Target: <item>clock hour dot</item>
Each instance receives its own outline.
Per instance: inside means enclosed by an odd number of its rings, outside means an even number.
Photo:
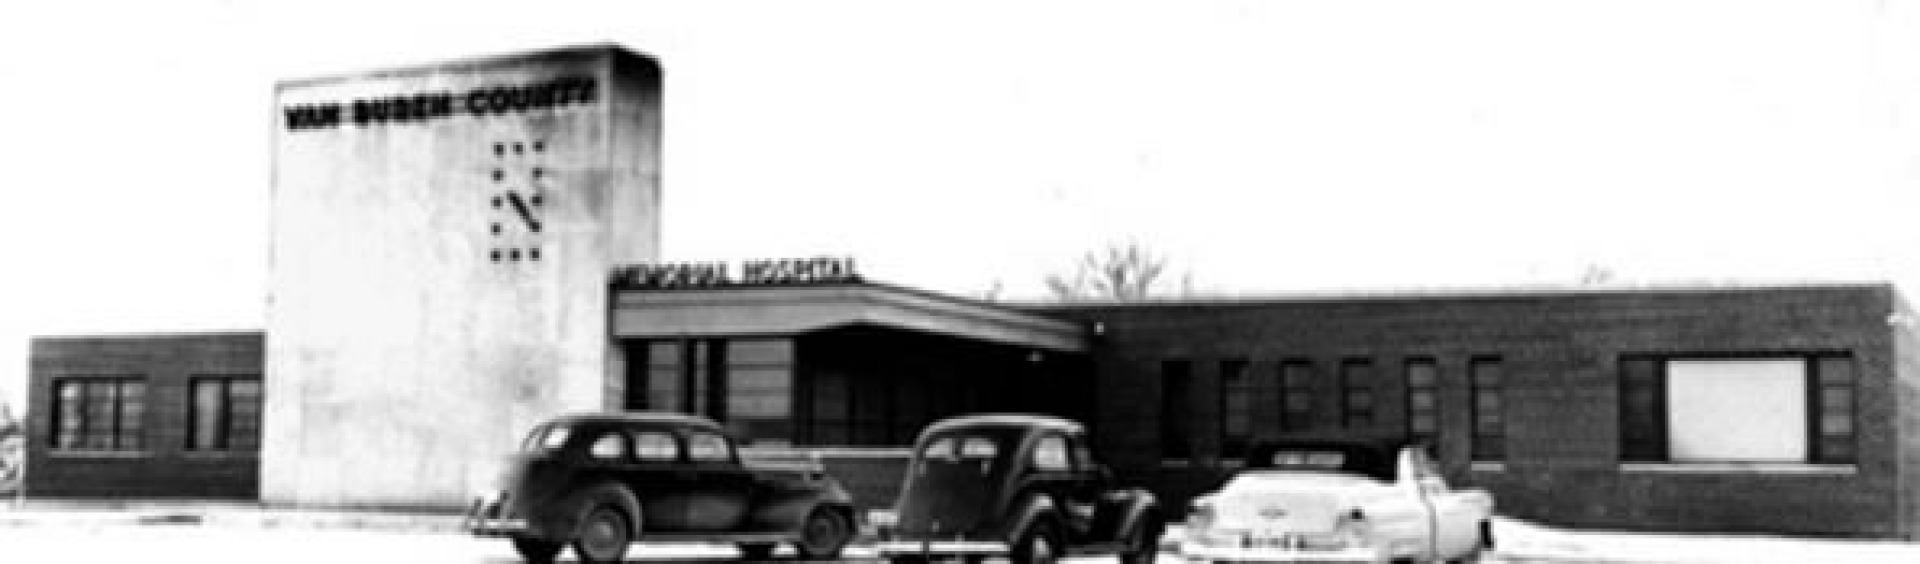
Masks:
[[[540,259],[540,250],[537,248],[529,248],[527,253],[529,260],[536,261]]]
[[[491,205],[495,208],[499,208],[503,206],[503,201],[500,196],[496,196],[491,199]]]
[[[501,234],[503,231],[502,225],[499,223],[491,223],[491,232],[496,235]]]
[[[536,206],[541,206],[543,202],[543,195],[536,193],[530,197],[529,205]]]
[[[534,167],[531,172],[533,178],[539,179],[545,176],[545,169],[540,167]]]
[[[493,143],[493,149],[494,153],[497,157],[505,155],[505,145],[502,143]]]
[[[535,152],[542,152],[544,149],[544,141],[536,141],[532,143],[532,150]]]
[[[513,151],[516,155],[524,153],[525,147],[523,143],[515,142],[517,143],[513,143]]]
[[[518,249],[510,249],[508,253],[509,260],[516,261],[521,260],[521,251]]]
[[[498,249],[494,249],[489,252],[490,259],[494,262],[499,262],[502,257],[502,252]]]
[[[500,169],[494,169],[492,172],[492,179],[496,182],[500,182],[504,180],[504,171]]]

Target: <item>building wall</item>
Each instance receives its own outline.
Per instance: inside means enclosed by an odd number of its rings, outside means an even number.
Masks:
[[[262,458],[262,498],[272,504],[455,507],[496,474],[498,461],[533,422],[560,412],[615,407],[619,393],[608,381],[620,372],[607,327],[609,274],[615,264],[652,260],[657,252],[661,69],[651,60],[614,47],[586,47],[281,83],[276,91],[268,358],[269,402]]]
[[[1901,466],[1915,449],[1901,446],[1898,421],[1913,422],[1912,409],[1901,411],[1895,392],[1915,382],[1900,378],[1889,320],[1894,292],[1882,284],[1718,290],[1574,292],[1472,296],[1200,302],[1040,308],[1101,325],[1098,433],[1104,451],[1130,473],[1155,476],[1164,494],[1179,501],[1216,484],[1228,471],[1211,456],[1219,451],[1219,360],[1246,359],[1253,375],[1271,374],[1282,360],[1310,360],[1321,368],[1314,387],[1324,400],[1336,391],[1330,374],[1341,359],[1370,359],[1375,368],[1376,430],[1404,430],[1406,408],[1399,368],[1407,358],[1424,357],[1438,361],[1441,429],[1435,445],[1456,482],[1493,490],[1503,513],[1557,524],[1625,529],[1731,531],[1890,536],[1914,535]],[[1812,352],[1851,353],[1859,379],[1854,405],[1858,463],[1765,469],[1674,464],[1622,465],[1621,456],[1620,360],[1623,355],[1798,354]],[[1496,463],[1470,464],[1468,361],[1480,355],[1497,355],[1505,368],[1506,457]],[[1162,414],[1160,362],[1188,358],[1194,365],[1186,410]],[[1168,416],[1188,419],[1195,455],[1187,460],[1163,460],[1158,422]],[[1261,405],[1255,411],[1270,414],[1279,406]],[[1340,426],[1323,415],[1320,428]]]
[[[196,376],[260,376],[263,366],[263,336],[260,332],[35,338],[31,341],[27,452],[27,495],[51,497],[172,497],[249,499],[257,495],[258,453],[253,449],[213,452],[188,450],[189,382]],[[55,413],[53,383],[60,378],[129,377],[145,381],[144,408],[132,429],[140,437],[138,449],[106,452],[81,452],[52,448]]]

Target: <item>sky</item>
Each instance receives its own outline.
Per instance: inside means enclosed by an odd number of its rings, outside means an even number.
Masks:
[[[584,43],[614,42],[658,57],[666,68],[663,259],[704,260],[853,255],[867,277],[964,296],[1043,297],[1042,280],[1093,248],[1131,240],[1158,251],[1198,294],[1251,294],[1344,289],[1566,284],[1599,267],[1621,283],[1808,280],[1891,281],[1920,293],[1920,224],[1920,4],[1831,0],[1180,2],[226,2],[190,0],[170,2],[46,2],[0,8],[0,160],[8,213],[0,228],[8,274],[0,279],[0,401],[21,406],[28,336],[262,328],[264,324],[272,85],[279,80]]]

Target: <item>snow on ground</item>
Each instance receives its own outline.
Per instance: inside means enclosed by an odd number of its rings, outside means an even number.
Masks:
[[[1494,533],[1498,544],[1497,556],[1508,561],[1679,563],[1889,563],[1920,564],[1920,543],[1880,540],[1791,538],[1762,536],[1640,533],[1556,529],[1528,522],[1502,518],[1496,520]]]

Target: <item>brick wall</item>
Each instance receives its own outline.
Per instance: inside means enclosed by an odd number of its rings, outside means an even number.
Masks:
[[[258,493],[258,451],[187,452],[190,377],[205,375],[260,375],[263,369],[263,333],[238,333],[34,338],[30,345],[27,494],[31,496],[60,497],[170,497],[254,499]],[[143,448],[132,452],[91,453],[56,452],[50,449],[53,418],[53,380],[64,376],[111,376],[141,377],[146,383],[145,409],[139,425]]]
[[[1040,310],[1099,324],[1100,410],[1094,421],[1101,448],[1126,475],[1153,476],[1163,495],[1178,504],[1226,475],[1205,456],[1216,443],[1218,360],[1232,358],[1250,359],[1255,377],[1270,377],[1281,360],[1309,360],[1316,364],[1321,421],[1336,398],[1331,383],[1342,358],[1368,358],[1375,366],[1376,430],[1405,429],[1404,360],[1417,356],[1438,360],[1442,431],[1436,445],[1456,483],[1492,489],[1504,514],[1565,525],[1648,530],[1739,531],[1882,536],[1913,536],[1900,465],[1916,448],[1901,447],[1895,420],[1920,429],[1911,409],[1896,405],[1894,339],[1887,321],[1894,299],[1891,287],[1879,284],[1728,289],[1515,293],[1472,296],[1423,296],[1254,300],[1044,307]],[[1860,379],[1856,408],[1860,461],[1847,473],[1688,472],[1623,470],[1619,462],[1618,357],[1623,354],[1797,354],[1812,351],[1844,351],[1853,354]],[[1498,355],[1506,371],[1507,457],[1497,469],[1470,468],[1467,362],[1477,355]],[[1166,464],[1159,457],[1159,362],[1170,357],[1194,360],[1189,410],[1196,458],[1188,466]],[[1269,422],[1277,406],[1261,406],[1255,419]]]

